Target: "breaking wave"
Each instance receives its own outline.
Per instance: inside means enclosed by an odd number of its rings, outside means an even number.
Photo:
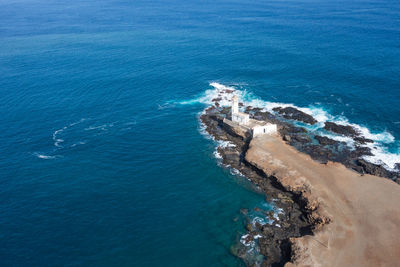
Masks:
[[[338,141],[344,142],[350,147],[354,147],[354,139],[326,131],[323,129],[325,121],[331,121],[337,124],[351,126],[357,130],[362,137],[373,140],[375,142],[362,145],[371,149],[373,156],[365,156],[362,158],[374,164],[381,165],[390,171],[398,171],[396,164],[400,162],[400,154],[389,152],[389,145],[394,145],[396,141],[393,135],[387,131],[375,133],[371,132],[368,128],[354,123],[349,122],[347,118],[342,115],[337,116],[330,114],[322,108],[314,106],[304,107],[299,107],[293,104],[267,101],[263,100],[246,90],[240,90],[233,86],[229,86],[216,82],[211,82],[210,85],[212,88],[207,90],[203,93],[193,99],[180,101],[173,103],[184,105],[201,104],[212,105],[218,98],[218,103],[222,106],[230,106],[232,96],[237,95],[246,106],[256,107],[268,112],[275,113],[272,108],[279,107],[293,107],[310,115],[319,122],[314,125],[300,125],[311,131]]]

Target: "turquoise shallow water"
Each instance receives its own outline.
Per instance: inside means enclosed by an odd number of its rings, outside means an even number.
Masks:
[[[379,157],[392,163],[397,160],[400,134],[400,46],[400,7],[398,1],[267,1],[246,2],[242,1],[133,1],[23,1],[0,2],[0,128],[0,238],[0,261],[3,266],[58,266],[63,265],[88,266],[233,266],[242,264],[230,252],[230,248],[244,230],[240,218],[240,209],[264,205],[264,197],[255,192],[245,180],[218,166],[214,155],[215,143],[201,134],[198,115],[205,106],[204,96],[212,81],[232,86],[250,93],[253,99],[287,103],[309,108],[314,112],[322,110],[337,120],[343,119],[367,128],[375,137],[382,153]]]

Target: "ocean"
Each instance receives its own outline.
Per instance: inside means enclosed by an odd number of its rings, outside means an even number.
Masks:
[[[207,1],[160,0],[152,1],[75,1],[12,0],[0,2],[0,183],[0,266],[242,266],[243,262],[231,254],[232,248],[246,231],[241,211],[263,206],[266,210],[275,208],[247,180],[221,164],[215,151],[218,144],[207,136],[199,121],[199,115],[215,95],[215,88],[230,87],[240,91],[246,101],[267,109],[284,104],[298,107],[317,118],[319,122],[312,130],[319,131],[326,120],[352,125],[375,142],[371,146],[375,155],[367,159],[394,171],[400,158],[400,3],[396,1],[347,1],[299,0],[247,1],[239,0]]]

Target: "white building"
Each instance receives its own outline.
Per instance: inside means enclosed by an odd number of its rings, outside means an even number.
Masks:
[[[253,137],[260,135],[267,134],[275,134],[277,131],[277,125],[275,124],[267,123],[263,125],[257,125],[252,128],[252,133]]]
[[[238,98],[236,95],[232,97],[232,112],[231,114],[232,118],[232,122],[236,123],[239,126],[249,132],[250,131],[253,137],[266,134],[273,134],[277,133],[277,125],[275,124],[268,123],[264,121],[260,121],[252,119],[249,118],[249,114],[245,113],[239,111],[239,105]]]

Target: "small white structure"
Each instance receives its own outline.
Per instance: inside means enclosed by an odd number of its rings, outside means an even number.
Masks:
[[[263,121],[254,120],[249,118],[249,114],[245,113],[239,111],[239,103],[238,98],[235,94],[232,98],[232,114],[231,112],[232,119],[231,121],[224,118],[224,122],[229,125],[232,126],[231,124],[234,123],[241,129],[242,129],[242,133],[246,132],[250,132],[252,135],[254,137],[267,134],[277,134],[277,125],[273,124]],[[246,134],[240,134],[244,136]]]
[[[257,125],[252,128],[252,133],[253,137],[260,135],[267,134],[275,134],[277,131],[277,126],[278,125],[274,124],[267,123],[263,125]]]
[[[249,114],[243,113],[239,111],[238,98],[235,94],[232,98],[232,112],[231,117],[232,115],[232,121],[241,124],[248,124],[249,122]]]

